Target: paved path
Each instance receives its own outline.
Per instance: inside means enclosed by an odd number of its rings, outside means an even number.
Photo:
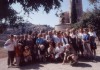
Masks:
[[[0,59],[0,70],[100,70],[100,48],[98,48],[97,53],[97,62],[96,63],[91,61],[79,61],[79,63],[75,66],[72,67],[71,65],[67,64],[63,65],[60,63],[49,63],[41,64],[43,63],[37,64],[35,64],[23,67],[19,68],[8,68],[7,65],[7,58]]]

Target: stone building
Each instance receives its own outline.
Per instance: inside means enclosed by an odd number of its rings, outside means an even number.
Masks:
[[[65,31],[67,29],[65,28],[70,28],[71,24],[71,20],[72,16],[71,15],[73,7],[72,6],[73,2],[72,4],[73,0],[69,0],[70,5],[69,10],[68,12],[64,12],[60,14],[59,19],[59,25],[57,25],[55,26],[55,30],[60,31]],[[77,17],[77,21],[79,21],[83,13],[82,2],[82,0],[75,0],[76,9]]]
[[[77,21],[79,21],[83,13],[82,0],[75,0],[76,7],[77,17]],[[74,8],[72,6],[72,0],[68,0],[70,1],[69,14],[70,18],[71,19],[71,15],[72,9],[70,8]],[[70,19],[70,22],[72,21]]]
[[[63,24],[70,23],[69,18],[69,12],[62,12],[64,13],[60,13],[59,22],[61,24]]]

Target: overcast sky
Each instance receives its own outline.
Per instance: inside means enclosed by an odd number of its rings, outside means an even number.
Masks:
[[[14,7],[13,8],[18,12],[20,12],[19,16],[22,16],[24,19],[25,20],[30,22],[34,24],[42,24],[40,25],[45,24],[47,24],[51,26],[55,26],[55,25],[59,24],[59,19],[60,18],[56,17],[55,13],[56,15],[57,10],[51,10],[49,14],[48,12],[48,14],[43,11],[43,8],[40,8],[40,10],[38,12],[34,11],[33,10],[34,14],[30,13],[29,16],[29,18],[27,14],[25,15],[23,10],[22,9],[21,5],[17,4],[12,6]],[[64,0],[61,5],[61,9],[63,12],[68,11],[69,11],[69,2],[68,1],[70,0]],[[89,4],[88,0],[83,0],[83,11],[87,11],[85,10],[90,9],[91,11],[92,6]],[[60,13],[59,11],[58,13]]]

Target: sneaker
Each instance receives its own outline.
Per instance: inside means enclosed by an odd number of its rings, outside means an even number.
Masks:
[[[70,64],[73,66],[77,64],[78,63],[75,61]]]
[[[16,66],[13,64],[11,64],[11,66]]]
[[[10,65],[8,65],[8,68],[10,68]]]
[[[98,61],[94,60],[92,61],[95,63]]]

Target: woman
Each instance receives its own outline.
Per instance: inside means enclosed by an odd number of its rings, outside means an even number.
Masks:
[[[97,37],[95,32],[94,32],[92,28],[90,28],[88,34],[89,32],[90,38],[90,44],[91,50],[93,54],[94,60],[96,56],[96,52],[97,46],[96,45],[95,38]]]
[[[24,55],[24,59],[25,63],[28,63],[32,61],[31,51],[30,50],[28,46],[25,46],[23,54]]]
[[[81,52],[81,56],[83,56],[83,52],[84,52],[82,40],[83,34],[83,28],[80,28],[77,35],[78,36],[77,40],[77,44],[80,52]]]
[[[27,45],[31,53],[32,57],[32,62],[34,62],[34,56],[35,58],[34,53],[34,43],[32,39],[32,36],[30,35],[28,35],[26,47]]]
[[[38,33],[38,38],[36,39],[36,43],[38,47],[38,53],[40,61],[43,59],[44,62],[45,60],[45,54],[46,50],[44,45],[45,41],[42,37],[42,36],[41,32],[39,35]]]
[[[48,57],[48,59],[50,62],[54,61],[55,48],[54,48],[52,43],[49,43],[49,47],[47,51],[48,52],[48,56],[47,54]]]
[[[78,55],[79,49],[77,43],[77,36],[75,32],[75,29],[72,29],[70,32],[71,41],[72,43],[71,44],[74,49]]]
[[[89,57],[93,55],[92,54],[90,47],[90,35],[88,33],[88,29],[84,29],[84,33],[82,39],[84,52],[84,56],[91,58]]]
[[[62,61],[63,60],[64,52],[65,47],[64,47],[62,43],[56,43],[55,52],[55,59],[58,61]]]

